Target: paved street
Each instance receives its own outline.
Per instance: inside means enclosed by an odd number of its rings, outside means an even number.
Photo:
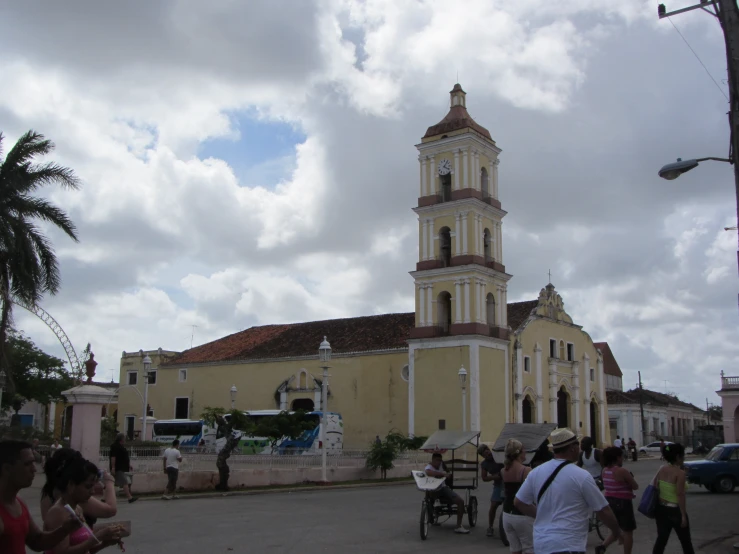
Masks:
[[[133,536],[126,540],[127,553],[164,554],[203,554],[260,552],[301,553],[351,552],[426,553],[458,551],[461,546],[465,552],[508,552],[497,538],[484,537],[486,514],[481,513],[478,527],[468,536],[454,535],[450,522],[439,528],[432,528],[427,541],[420,541],[418,529],[421,494],[411,485],[398,486],[326,491],[192,499],[184,498],[176,501],[146,500],[130,505],[123,503],[116,519],[133,520]],[[688,494],[688,506],[695,545],[701,552],[721,554],[735,551],[708,542],[730,536],[733,531],[739,532],[739,494],[717,495],[693,487]],[[638,514],[635,554],[650,552],[656,534],[653,522]],[[653,476],[660,463],[650,459],[629,466],[642,486]],[[35,518],[38,518],[38,494],[42,476],[38,476],[36,486],[25,493]],[[490,488],[486,483],[478,492],[481,508],[487,504]],[[680,552],[677,540],[673,536],[666,552]],[[588,544],[591,548],[597,544],[594,532]]]

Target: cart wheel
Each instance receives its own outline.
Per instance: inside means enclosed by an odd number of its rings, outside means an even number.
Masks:
[[[431,517],[431,513],[429,511],[429,507],[425,500],[422,504],[422,507],[420,515],[420,535],[422,540],[426,540],[428,534]]]
[[[471,528],[476,526],[478,511],[478,502],[476,496],[471,496],[469,500],[469,504],[467,508],[468,522]]]
[[[504,546],[508,547],[510,544],[507,538],[503,523],[503,512],[499,517],[498,528],[499,526],[499,536]]]

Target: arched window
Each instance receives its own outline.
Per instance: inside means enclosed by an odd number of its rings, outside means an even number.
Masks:
[[[443,267],[447,267],[451,266],[451,238],[450,231],[449,227],[442,227],[439,232],[439,236],[440,254],[439,258],[442,263]]]
[[[308,386],[307,385],[308,378],[307,380],[307,372],[305,369],[301,369],[298,373],[298,389],[301,390],[307,390]]]
[[[452,320],[451,296],[448,292],[444,291],[439,294],[437,301],[437,324],[442,334],[448,334]]]
[[[403,381],[408,382],[409,380],[409,365],[407,364],[402,367],[401,372],[401,377]]]
[[[560,340],[559,347],[559,359],[561,360],[565,360],[565,346],[564,341]]]
[[[480,182],[483,199],[490,196],[489,191],[489,182],[487,170],[483,167],[480,172]]]
[[[314,411],[314,401],[310,399],[296,399],[292,401],[291,408],[292,411],[303,410],[309,412]]]
[[[488,228],[485,228],[483,234],[483,239],[484,253],[485,261],[493,261],[492,250],[492,239],[491,234]]]
[[[441,188],[442,196],[442,201],[444,202],[451,201],[451,183],[452,185],[451,177],[451,173],[439,177],[440,179]]]
[[[533,403],[527,394],[522,401],[522,423],[533,423]]]
[[[487,322],[489,326],[495,326],[497,322],[496,321],[496,305],[495,298],[493,293],[488,293],[486,299],[486,310]]]
[[[570,396],[563,385],[557,393],[557,404],[558,426],[560,428],[569,426],[568,408],[570,403]]]

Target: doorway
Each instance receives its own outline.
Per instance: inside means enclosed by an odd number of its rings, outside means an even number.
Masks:
[[[568,408],[570,404],[570,396],[567,392],[563,385],[557,393],[557,404],[558,428],[569,427]]]

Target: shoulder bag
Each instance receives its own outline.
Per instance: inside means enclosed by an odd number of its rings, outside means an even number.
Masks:
[[[645,489],[642,496],[638,507],[638,511],[650,519],[654,519],[657,505],[659,500],[659,490],[657,485],[656,487],[656,482],[659,471],[658,472],[650,483]]]
[[[552,473],[545,482],[539,492],[537,496],[537,505],[539,504],[541,499],[543,495],[549,487],[559,472],[566,466],[572,463],[571,461],[566,461],[559,465]]]

